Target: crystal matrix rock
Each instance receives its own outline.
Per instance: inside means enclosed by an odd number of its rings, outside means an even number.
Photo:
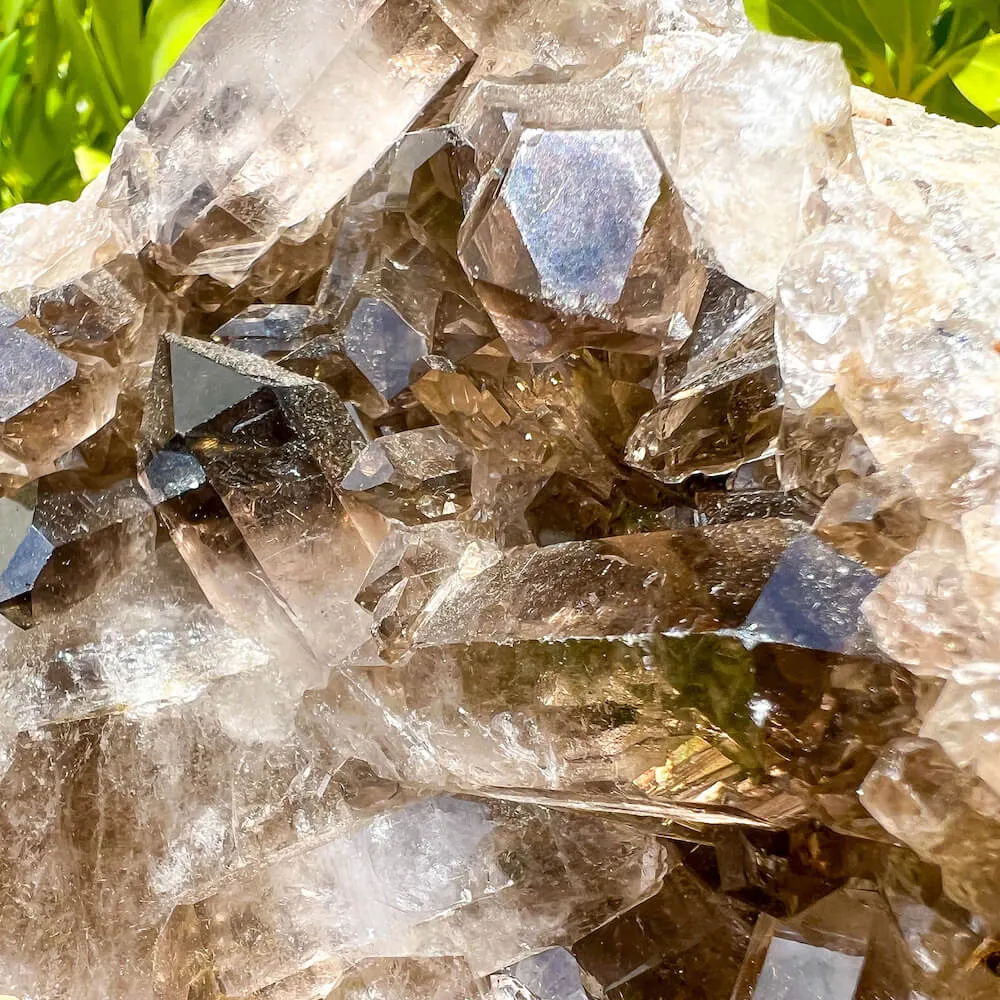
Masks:
[[[983,1000],[996,994],[1000,961],[1000,774],[995,763],[1000,699],[1000,497],[997,490],[998,169],[994,133],[938,120],[902,103],[854,93],[834,47],[755,34],[731,0],[231,0],[164,79],[121,138],[110,168],[74,206],[18,207],[0,218],[0,993],[26,1000],[909,1000]]]

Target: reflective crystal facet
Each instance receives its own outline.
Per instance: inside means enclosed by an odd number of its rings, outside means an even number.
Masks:
[[[693,320],[704,283],[703,269],[695,260],[680,209],[645,134],[637,130],[551,129],[525,128],[512,133],[490,178],[482,181],[459,237],[459,255],[513,356],[520,360],[549,360],[571,347],[588,344],[653,352],[668,339],[675,315]]]
[[[14,621],[25,626],[73,604],[151,555],[155,536],[155,525],[146,499],[134,478],[104,485],[79,480],[71,472],[50,476],[0,501],[4,568],[0,578],[0,610]]]
[[[803,535],[786,549],[745,622],[750,632],[768,639],[836,652],[848,652],[859,648],[859,632],[863,626],[861,611],[862,603],[878,583],[878,578],[858,562],[842,556],[813,535]]]
[[[778,921],[764,915],[758,921],[735,995],[751,997],[755,1000],[789,1000],[793,997],[807,996],[822,1000],[853,1000],[864,995],[862,981],[867,959],[875,958],[871,951],[876,933],[874,922],[885,919],[878,894],[870,891],[842,889],[821,900],[792,920]]]
[[[0,420],[6,421],[21,412],[70,380],[76,372],[76,363],[70,358],[15,326],[2,326],[0,330],[0,356],[3,360],[3,369],[0,373]]]
[[[772,350],[765,348],[719,364],[692,376],[671,392],[636,425],[626,447],[626,459],[632,465],[668,483],[678,483],[696,473],[719,474],[733,471],[742,463],[770,455],[773,451],[781,417],[779,401],[780,381],[776,360]]]
[[[250,307],[218,328],[213,334],[213,339],[225,345],[267,357],[281,358],[303,343],[303,330],[311,309],[304,305],[258,305]]]

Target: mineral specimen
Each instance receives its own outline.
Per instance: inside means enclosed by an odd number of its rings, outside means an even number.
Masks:
[[[990,132],[935,119],[908,105],[853,91],[834,47],[754,34],[732,0],[229,0],[122,134],[110,168],[74,205],[17,206],[0,217],[0,1000],[986,1000],[1000,989],[1000,353],[999,143]]]

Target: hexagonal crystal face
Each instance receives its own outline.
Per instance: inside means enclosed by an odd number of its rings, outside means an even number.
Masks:
[[[704,287],[704,267],[696,257],[680,203],[644,131],[633,128],[522,128],[516,116],[488,107],[473,129],[476,152],[484,162],[495,161],[476,191],[458,237],[459,258],[510,351],[521,360],[551,360],[575,346],[592,345],[651,354],[676,339],[676,318],[693,323]]]
[[[552,131],[530,128],[520,134],[514,155],[494,201],[472,238],[482,262],[469,261],[470,275],[531,297],[539,297],[572,312],[605,313],[620,299],[651,208],[660,195],[661,171],[642,132],[625,130],[574,130]]]

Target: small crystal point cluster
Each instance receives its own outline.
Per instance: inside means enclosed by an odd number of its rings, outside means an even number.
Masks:
[[[13,207],[0,221],[0,995],[33,1000],[984,1000],[1000,991],[1000,138],[852,89],[836,48],[755,34],[730,0],[229,0],[122,134],[110,168],[75,204]]]

